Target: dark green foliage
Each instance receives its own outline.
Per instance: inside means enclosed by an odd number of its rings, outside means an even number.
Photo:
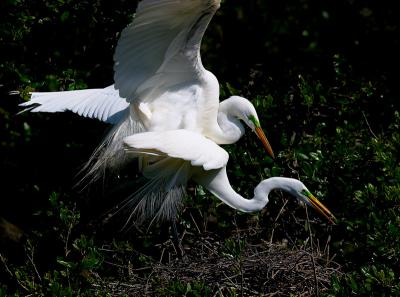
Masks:
[[[85,287],[89,284],[92,277],[92,272],[101,267],[103,261],[103,257],[94,243],[93,239],[83,234],[78,235],[75,230],[79,221],[80,215],[74,205],[67,205],[59,199],[58,195],[54,193],[50,196],[50,205],[47,212],[42,217],[48,225],[53,227],[48,229],[34,230],[34,234],[30,235],[24,245],[25,249],[24,257],[26,260],[24,265],[16,265],[9,263],[6,258],[2,258],[2,263],[8,273],[7,278],[14,280],[22,292],[29,292],[37,296],[91,296],[91,292],[86,292]],[[37,266],[38,263],[43,266]]]
[[[400,111],[397,73],[400,68],[400,31],[398,11],[391,2],[351,1],[280,1],[250,0],[238,2],[225,0],[210,26],[203,43],[203,63],[220,79],[222,99],[236,93],[248,97],[256,107],[263,127],[277,156],[276,161],[268,157],[254,135],[249,132],[234,146],[223,147],[231,154],[228,169],[231,182],[239,193],[251,197],[253,188],[262,179],[278,175],[300,178],[314,194],[324,202],[339,219],[335,227],[310,212],[311,227],[320,242],[330,241],[330,248],[343,268],[344,275],[333,278],[329,296],[400,296]],[[160,255],[165,241],[169,238],[168,225],[155,226],[146,233],[131,231],[126,234],[117,233],[122,222],[103,224],[103,214],[125,197],[126,193],[107,195],[108,189],[134,178],[136,173],[128,169],[118,178],[110,178],[105,185],[79,193],[70,187],[77,181],[75,176],[105,133],[108,126],[70,114],[15,114],[20,110],[17,105],[28,98],[31,90],[45,91],[66,90],[106,86],[112,83],[113,53],[120,31],[131,21],[137,1],[43,1],[5,0],[0,3],[0,163],[2,169],[0,215],[24,230],[24,240],[16,243],[0,234],[0,296],[18,296],[30,294],[37,296],[108,296],[100,288],[92,289],[93,280],[99,272],[110,278],[126,274],[125,264],[144,268],[155,261],[168,261]],[[225,240],[224,254],[237,260],[239,270],[242,247],[246,240],[231,235],[244,228],[261,230],[258,240],[287,240],[291,246],[302,243],[309,235],[305,211],[283,193],[272,193],[267,209],[257,214],[239,214],[193,184],[180,219],[181,227],[195,234],[208,230]],[[160,290],[159,296],[205,296],[214,294],[203,281],[188,283],[177,280]],[[233,290],[223,296],[236,296],[240,292]],[[9,95],[10,91],[19,91],[21,95]],[[281,213],[285,199],[290,200]],[[110,261],[119,267],[108,266]],[[194,243],[187,239],[187,247]]]

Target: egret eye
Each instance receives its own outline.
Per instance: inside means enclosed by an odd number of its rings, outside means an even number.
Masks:
[[[31,96],[31,101],[20,104],[33,111],[54,112],[70,110],[81,115],[114,124],[118,128],[108,135],[95,153],[96,161],[89,160],[88,172],[82,179],[91,182],[102,176],[105,169],[118,167],[128,161],[126,153],[140,158],[145,166],[140,166],[147,181],[130,196],[128,202],[116,205],[122,208],[126,207],[131,212],[123,229],[131,222],[142,223],[166,220],[176,221],[180,203],[185,197],[187,182],[192,178],[222,201],[233,208],[246,212],[261,210],[268,202],[268,196],[271,190],[280,188],[308,203],[333,223],[334,216],[298,180],[281,177],[275,177],[262,181],[255,189],[253,198],[247,199],[235,192],[230,185],[226,171],[229,154],[219,144],[235,143],[243,133],[243,125],[230,117],[241,119],[256,133],[269,155],[274,159],[274,153],[262,129],[255,109],[249,100],[238,96],[232,96],[218,104],[220,87],[217,78],[203,67],[200,56],[201,40],[209,22],[219,7],[220,0],[196,1],[142,0],[138,6],[134,20],[121,34],[114,55],[114,74],[115,84],[104,89],[94,89],[46,93],[34,92]],[[174,223],[174,236],[179,245],[174,249],[182,251]],[[182,57],[189,57],[191,62],[182,63]],[[215,117],[221,114],[220,121]]]

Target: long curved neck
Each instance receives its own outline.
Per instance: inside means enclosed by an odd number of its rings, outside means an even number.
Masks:
[[[233,104],[233,100],[228,98],[220,103],[218,112],[217,121],[216,125],[214,126],[210,135],[206,135],[218,144],[231,144],[236,142],[242,137],[245,132],[244,128],[240,121],[237,117],[235,105]]]
[[[205,187],[219,199],[233,208],[245,212],[253,212],[258,211],[264,208],[268,202],[268,194],[274,189],[281,189],[289,192],[288,183],[287,178],[279,177],[274,177],[261,181],[254,190],[254,197],[251,199],[246,199],[236,192],[234,190],[230,185],[226,172],[226,167],[216,170],[204,172],[197,177],[194,175],[194,179],[200,184]]]

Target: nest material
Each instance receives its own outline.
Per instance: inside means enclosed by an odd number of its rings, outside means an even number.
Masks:
[[[167,264],[153,263],[150,267],[144,268],[147,272],[144,277],[141,268],[135,269],[130,269],[129,276],[126,280],[117,282],[111,280],[107,281],[103,280],[95,285],[96,290],[106,291],[113,296],[119,296],[123,294],[130,296],[181,296],[195,289],[199,295],[188,294],[187,296],[231,296],[233,291],[242,296],[317,296],[328,289],[333,275],[341,275],[340,266],[314,246],[313,253],[310,248],[289,249],[284,245],[265,243],[254,245],[246,245],[233,251],[226,248],[226,244],[208,239],[204,239],[196,243],[193,248],[187,252],[184,257],[173,260]],[[179,285],[183,291],[179,295]]]

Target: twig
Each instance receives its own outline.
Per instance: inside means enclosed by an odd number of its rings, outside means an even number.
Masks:
[[[270,243],[271,245],[272,243],[273,238],[274,234],[274,231],[276,226],[275,225],[281,215],[282,214],[285,207],[288,202],[288,200],[287,198],[284,202],[284,203],[275,219],[273,223],[273,228],[271,232]]]
[[[162,263],[162,260],[166,249],[164,248],[163,247],[160,258],[159,263]]]
[[[201,234],[201,232],[191,212],[190,215],[190,216],[198,232],[198,234]]]
[[[347,95],[343,94],[336,93],[332,92],[331,94],[335,96],[346,98],[353,100],[354,100],[354,97],[352,96]]]
[[[10,276],[14,277],[14,275],[7,265],[5,257],[0,253],[0,259],[6,269],[6,270],[10,275]]]
[[[124,270],[128,269],[128,266],[127,268],[126,265],[122,265],[114,263],[108,261],[104,261],[104,263],[109,265],[112,266],[120,268]],[[139,271],[148,270],[152,268],[151,266],[144,266],[146,267],[134,268],[129,268],[130,269],[128,270],[135,271]]]
[[[145,290],[145,292],[146,296],[149,290],[150,284],[150,283],[152,276],[154,272],[153,270],[149,275],[146,281]]]
[[[362,113],[362,114],[364,118],[369,129],[369,130],[373,136],[373,137],[377,139],[378,138],[374,132],[373,131],[365,114],[363,110]]]
[[[299,262],[306,254],[307,253],[302,253],[304,254],[300,255],[296,261],[292,266],[289,270],[288,268],[288,272],[290,272],[297,266]]]
[[[329,257],[330,251],[329,244],[331,239],[331,235],[329,235],[326,242],[324,249],[323,254],[326,255],[326,263],[329,263]]]
[[[240,285],[241,289],[241,297],[243,297],[244,283],[244,276],[243,267],[242,256],[241,255],[239,261],[240,261],[239,265],[240,269],[241,283]]]
[[[341,273],[339,265],[333,261],[327,264],[319,261],[325,258],[324,254],[318,254],[312,231],[306,240],[311,242],[311,248],[305,243],[302,249],[289,249],[278,245],[270,244],[266,241],[262,243],[246,245],[241,258],[237,259],[228,258],[222,254],[223,248],[223,242],[210,236],[203,236],[194,244],[192,249],[187,251],[187,261],[176,259],[166,264],[157,264],[159,259],[150,259],[151,267],[146,271],[137,274],[145,273],[144,277],[139,277],[135,274],[130,278],[126,278],[122,283],[131,284],[129,287],[122,285],[115,287],[115,279],[106,281],[104,288],[114,296],[125,294],[131,296],[150,296],[155,293],[158,288],[165,288],[173,281],[177,280],[183,283],[189,283],[201,279],[208,287],[212,288],[214,296],[224,295],[233,292],[240,296],[289,296],[290,294],[298,296],[315,296],[326,291],[329,286],[331,275]],[[164,257],[168,258],[167,254],[171,243],[167,240],[169,246],[164,252]],[[313,223],[309,219],[300,222]],[[187,233],[189,237],[195,235]],[[96,281],[99,285],[103,282]]]
[[[27,253],[27,256],[35,271],[36,275],[37,275],[40,282],[42,281],[41,277],[33,260],[34,251],[32,246],[31,248],[31,255],[30,257]]]
[[[315,293],[316,297],[320,296],[319,295],[318,280],[317,280],[315,263],[313,247],[313,239],[312,235],[310,221],[309,222],[308,210],[306,206],[306,211],[307,221],[310,237],[311,258],[312,259],[313,273],[315,285]]]
[[[29,289],[24,285],[20,279],[16,277],[16,276],[10,269],[7,264],[7,261],[5,257],[0,253],[0,259],[3,264],[5,267],[7,271],[10,275],[11,277],[15,278],[18,284],[24,289],[29,292]]]

